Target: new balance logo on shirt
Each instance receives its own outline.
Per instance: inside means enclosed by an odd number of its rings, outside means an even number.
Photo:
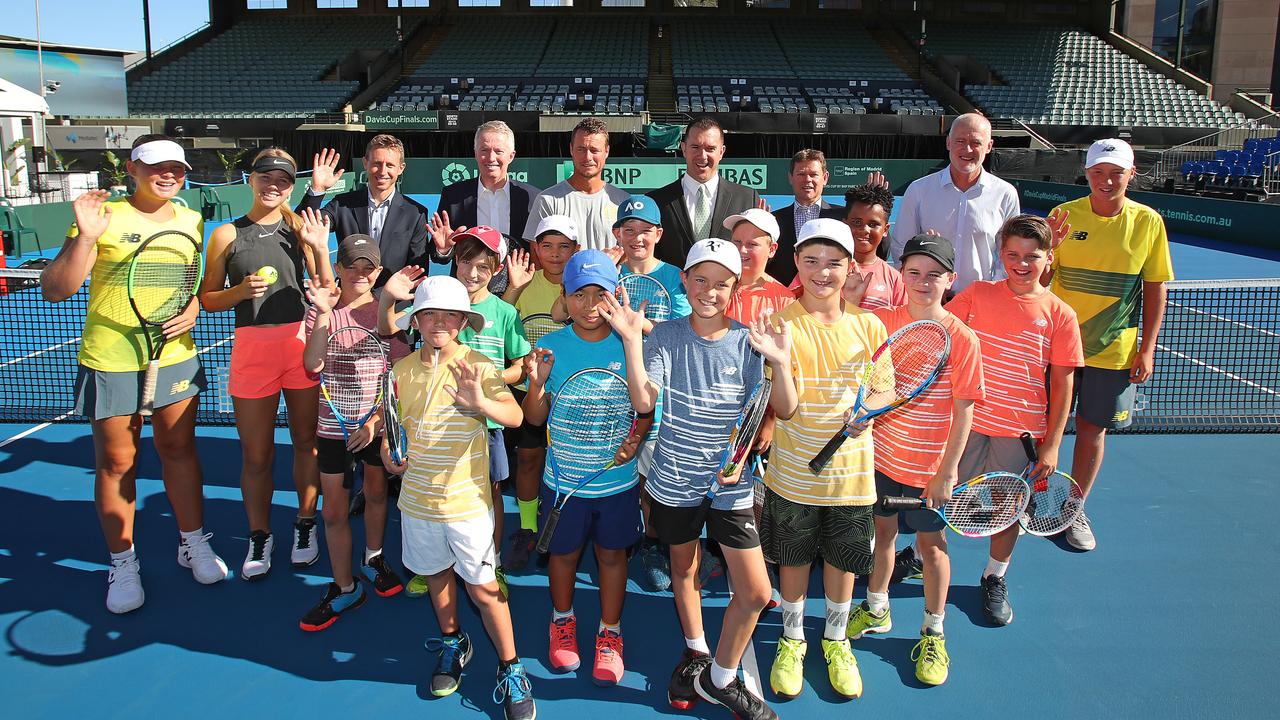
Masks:
[[[1083,230],[1079,230],[1071,233],[1070,238],[1074,240],[1081,241],[1086,240],[1088,236],[1088,232]]]

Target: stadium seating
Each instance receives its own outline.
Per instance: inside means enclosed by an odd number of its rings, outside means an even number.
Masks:
[[[992,69],[1005,84],[967,84],[963,91],[980,108],[992,117],[1011,117],[1030,124],[1127,125],[1175,127],[1220,127],[1244,123],[1244,117],[1153,71],[1093,35],[1075,28],[1022,26],[1011,35],[1009,27],[969,25],[931,25],[925,51],[932,60],[944,55],[968,56]]]
[[[633,78],[635,82],[642,82],[648,73],[648,21],[639,17],[625,17],[603,21],[598,18],[565,18],[558,21],[545,52],[534,73],[538,77],[584,77]]]
[[[127,90],[131,116],[195,117],[220,116],[281,117],[337,111],[360,89],[357,81],[323,80],[322,76],[352,50],[384,50],[396,45],[395,18],[345,15],[341,18],[257,18],[238,23],[185,55],[132,83]]]
[[[790,19],[772,22],[782,50],[796,76],[802,80],[834,80],[839,79],[906,82],[910,79],[885,53],[864,27],[858,22],[824,18],[820,24],[808,19]]]

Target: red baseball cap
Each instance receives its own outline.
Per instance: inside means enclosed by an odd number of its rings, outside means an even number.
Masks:
[[[508,251],[507,239],[495,228],[488,226],[476,226],[455,231],[449,239],[455,244],[468,236],[478,240],[487,248],[498,255],[500,262],[504,262]]]

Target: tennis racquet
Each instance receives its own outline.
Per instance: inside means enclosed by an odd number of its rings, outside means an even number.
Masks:
[[[1082,511],[1084,502],[1083,492],[1077,482],[1067,474],[1057,471],[1046,477],[1031,478],[1030,474],[1038,459],[1035,442],[1031,434],[1023,432],[1021,438],[1029,463],[1025,474],[1030,490],[1029,502],[1025,514],[1020,520],[1023,527],[1030,534],[1042,537],[1052,536],[1069,528]]]
[[[614,466],[615,456],[636,426],[636,413],[632,405],[625,379],[613,372],[601,369],[587,369],[574,374],[563,383],[553,399],[547,421],[548,445],[547,459],[556,491],[556,496],[537,543],[538,553],[547,553],[561,514],[567,502],[579,491]],[[570,483],[574,486],[567,492],[562,493],[561,488]]]
[[[389,364],[386,346],[378,336],[366,328],[353,325],[336,329],[328,336],[323,368],[320,373],[320,385],[321,391],[343,433],[344,441],[349,442],[351,433],[362,427],[380,407],[384,390],[384,376],[388,373]]]
[[[886,511],[926,509],[939,515],[954,532],[966,537],[990,537],[1017,523],[1028,504],[1029,494],[1027,484],[1017,475],[1005,472],[993,472],[976,477],[956,487],[949,501],[939,509],[924,508],[924,498],[886,496],[880,499],[881,508]]]
[[[730,435],[729,443],[721,459],[721,473],[727,477],[736,471],[739,465],[745,461],[747,455],[752,447],[768,408],[772,385],[770,380],[765,379],[758,383],[743,408]],[[709,507],[722,485],[713,478],[703,504]]]
[[[130,304],[138,320],[145,340],[148,362],[141,391],[139,414],[146,417],[153,413],[160,357],[168,340],[162,326],[184,312],[192,301],[203,276],[203,260],[200,243],[192,236],[179,230],[164,230],[146,239],[132,256],[127,272],[127,293]]]
[[[536,347],[538,342],[546,335],[564,328],[566,324],[555,321],[549,313],[537,313],[524,317],[522,321],[526,338],[532,347]]]
[[[863,371],[855,402],[849,413],[849,420],[830,440],[809,463],[810,469],[816,474],[820,473],[847,439],[850,425],[866,422],[902,406],[921,394],[937,380],[949,357],[951,342],[945,327],[937,321],[923,320],[907,324],[889,337],[874,353]],[[867,399],[872,395],[893,397],[887,404],[871,406]]]
[[[672,315],[672,302],[669,294],[659,281],[646,274],[630,274],[621,277],[619,281],[620,286],[625,288],[631,309],[640,312],[642,304],[647,303],[644,310],[644,314],[647,319],[656,322],[668,320]]]
[[[407,436],[401,420],[401,411],[394,374],[388,370],[384,375],[382,390],[382,404],[384,431],[389,457],[395,465],[403,465],[405,461],[407,448]]]

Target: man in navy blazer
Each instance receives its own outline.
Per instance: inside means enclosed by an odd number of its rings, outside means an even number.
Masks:
[[[481,225],[496,228],[507,239],[509,251],[518,248],[525,249],[526,244],[521,237],[539,189],[509,176],[508,167],[516,155],[514,132],[503,121],[489,121],[480,126],[475,133],[474,148],[478,177],[453,183],[442,189],[438,209],[439,220],[452,228],[471,227]],[[489,290],[500,297],[507,289],[507,270],[504,265],[490,280]]]
[[[796,237],[799,229],[805,222],[820,218],[829,218],[844,221],[844,206],[833,206],[822,200],[822,193],[829,179],[824,153],[814,149],[804,149],[793,155],[788,176],[795,200],[793,204],[773,212],[779,226],[780,232],[777,251],[766,265],[766,273],[784,285],[790,285],[796,274],[794,255]]]
[[[379,133],[369,141],[362,161],[369,180],[367,186],[339,194],[321,208],[324,194],[341,177],[342,171],[334,172],[338,156],[328,151],[318,156],[310,187],[297,209],[319,209],[330,218],[331,227],[339,239],[357,233],[370,235],[378,242],[384,270],[374,285],[379,288],[390,275],[411,264],[424,266],[436,253],[430,242],[428,231],[429,213],[425,207],[397,191],[396,184],[405,167],[403,144],[393,136]]]

